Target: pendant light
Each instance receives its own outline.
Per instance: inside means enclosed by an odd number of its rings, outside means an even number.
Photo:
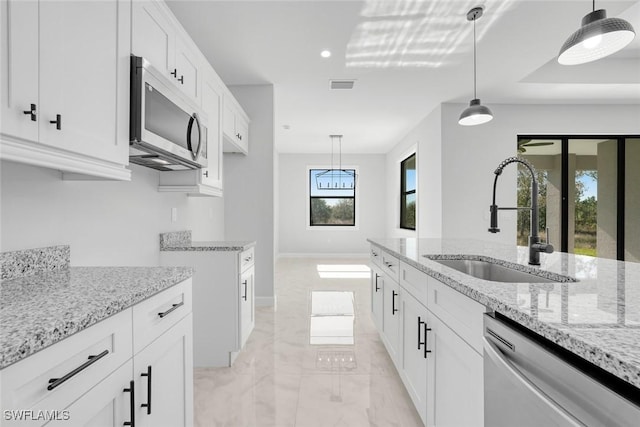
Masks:
[[[343,135],[329,135],[331,142],[331,167],[321,172],[317,173],[315,177],[316,181],[316,188],[319,190],[350,190],[355,188],[356,182],[356,175],[354,171],[342,168],[342,162],[341,143]],[[334,168],[334,139],[338,139],[338,145],[339,151],[337,168]]]
[[[582,26],[567,39],[560,50],[557,60],[561,65],[573,65],[586,63],[600,59],[616,52],[628,45],[635,38],[635,31],[629,22],[619,18],[607,18],[605,9],[595,10],[595,0],[593,0],[593,11],[582,18]]]
[[[467,21],[473,21],[474,47],[474,99],[471,100],[469,107],[464,110],[460,116],[458,124],[465,126],[469,126],[482,124],[488,122],[493,119],[493,115],[491,111],[488,107],[482,105],[476,94],[476,28],[475,24],[476,20],[482,16],[483,12],[483,7],[476,7],[467,12]]]

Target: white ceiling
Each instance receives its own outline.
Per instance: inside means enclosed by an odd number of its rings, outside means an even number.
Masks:
[[[473,24],[466,20],[466,14],[473,6],[484,5],[484,16],[477,21],[478,96],[486,106],[501,103],[640,104],[640,35],[623,51],[593,63],[575,66],[559,66],[555,58],[564,40],[579,27],[582,17],[591,11],[591,1],[454,0],[278,1],[246,1],[180,0],[167,3],[227,85],[274,84],[276,149],[280,152],[303,153],[327,153],[330,148],[329,134],[343,134],[343,153],[385,153],[434,108],[444,102],[468,103],[473,96]],[[640,1],[599,0],[595,6],[607,9],[608,16],[625,18],[640,32]],[[329,79],[356,79],[353,90],[329,91]],[[323,49],[330,49],[333,55],[326,60],[319,56]]]

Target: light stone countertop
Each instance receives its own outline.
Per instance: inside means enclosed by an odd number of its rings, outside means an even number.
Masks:
[[[433,277],[493,310],[498,312],[640,389],[640,263],[627,262],[562,253],[541,254],[541,267],[528,266],[528,248],[466,239],[379,239],[371,238],[369,242],[384,249],[404,262]],[[578,282],[552,283],[496,283],[475,278],[435,262],[423,255],[429,255],[444,258],[448,255],[467,255],[493,258],[515,264],[520,269],[537,268],[542,275],[549,271],[552,275],[563,275],[575,278]]]
[[[12,364],[69,336],[86,328],[192,276],[193,269],[185,267],[67,267],[69,268],[19,277],[0,282],[0,369]]]
[[[257,242],[253,241],[192,241],[192,237],[190,229],[185,231],[162,233],[160,235],[160,251],[243,251],[255,246]]]

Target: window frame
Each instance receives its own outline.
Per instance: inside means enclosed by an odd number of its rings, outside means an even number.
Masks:
[[[411,194],[415,194],[416,212],[417,215],[417,152],[414,151],[403,160],[400,163],[400,212],[399,225],[400,229],[415,231],[416,229],[417,217],[414,218],[414,223],[413,227],[408,227],[404,220],[405,218],[407,196]],[[415,163],[416,181],[413,190],[406,191],[406,164],[412,157]]]
[[[307,230],[341,230],[345,231],[350,230],[359,230],[359,199],[357,196],[359,185],[359,180],[356,178],[353,196],[311,196],[312,175],[312,171],[321,170],[319,171],[330,169],[330,167],[325,165],[323,166],[307,166],[306,171],[307,205],[306,220]],[[312,200],[317,198],[318,199],[330,199],[328,198],[342,199],[349,198],[354,200],[353,204],[354,220],[353,224],[312,224],[311,219],[311,209]],[[356,177],[359,177],[359,170],[358,166],[342,165],[342,169],[352,171],[355,173]]]

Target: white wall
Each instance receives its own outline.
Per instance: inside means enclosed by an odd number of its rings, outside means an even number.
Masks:
[[[496,234],[487,233],[494,175],[493,172],[501,161],[517,154],[517,134],[577,135],[618,134],[640,134],[640,105],[522,105],[490,104],[495,120],[483,125],[468,127],[458,125],[459,114],[468,106],[463,104],[443,104],[422,121],[387,154],[387,198],[390,204],[387,209],[386,235],[392,237],[404,237],[407,232],[398,228],[399,202],[399,162],[410,147],[418,146],[418,237],[470,238],[511,243],[515,241],[516,212],[500,211],[499,224],[502,231]],[[516,165],[506,167],[498,182],[497,205],[502,206],[514,206],[516,199]]]
[[[262,305],[273,304],[274,292],[274,223],[275,219],[274,204],[274,89],[272,85],[246,85],[229,87],[251,120],[249,134],[249,154],[245,156],[240,154],[224,154],[225,236],[227,240],[244,240],[257,241],[255,258],[256,278],[256,303]]]
[[[495,167],[503,160],[516,154],[517,134],[579,135],[616,134],[640,134],[640,105],[518,105],[494,104],[490,105],[495,117],[493,121],[483,125],[468,127],[458,125],[457,121],[461,112],[466,106],[462,104],[442,104],[442,174],[443,238],[475,238],[485,240],[494,240],[511,243],[515,241],[516,216],[514,211],[501,211],[499,219],[500,233],[492,234],[487,232]],[[514,206],[516,199],[516,165],[509,165],[498,180],[497,205],[502,206]]]
[[[378,154],[358,155],[342,154],[342,166],[347,167],[358,167],[356,202],[357,228],[342,229],[308,228],[308,166],[330,167],[330,153],[322,154],[280,154],[278,162],[279,200],[279,247],[281,255],[302,254],[310,255],[325,254],[364,254],[368,252],[367,237],[385,237],[385,207],[387,203],[385,173],[385,155]]]
[[[223,201],[219,198],[190,198],[183,194],[158,193],[157,189],[159,171],[131,164],[132,182],[98,181],[63,181],[59,171],[2,161],[1,180],[0,210],[1,216],[0,251],[8,251],[64,244],[71,245],[71,263],[75,266],[93,265],[97,266],[110,265],[142,266],[159,264],[159,232],[192,229],[194,240],[220,240],[224,238]],[[178,222],[171,222],[171,210],[175,206],[178,210]]]
[[[441,237],[442,225],[441,181],[442,177],[441,158],[441,107],[438,106],[401,140],[386,156],[387,194],[386,217],[387,237],[410,237],[433,238]],[[407,230],[399,228],[400,218],[400,162],[414,151],[417,153],[417,222],[415,231]]]

